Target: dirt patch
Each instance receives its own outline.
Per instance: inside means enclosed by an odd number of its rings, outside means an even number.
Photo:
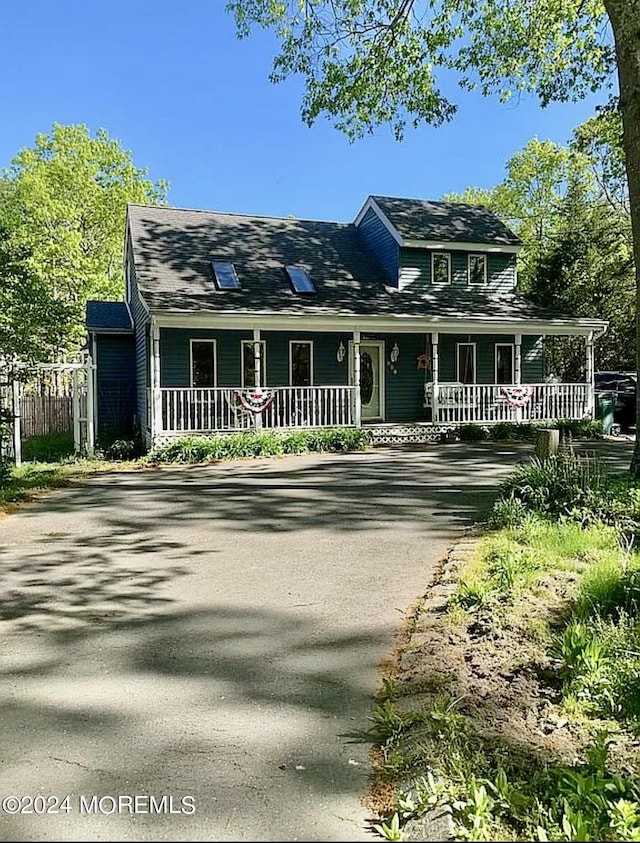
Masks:
[[[436,698],[447,695],[458,713],[469,719],[474,733],[483,739],[494,740],[527,758],[547,763],[571,766],[584,760],[584,753],[602,724],[597,721],[569,717],[560,705],[562,688],[561,663],[548,655],[549,637],[567,616],[576,590],[576,573],[559,571],[544,576],[522,602],[515,601],[507,607],[487,607],[471,612],[453,608],[451,598],[455,594],[461,571],[476,553],[479,536],[470,534],[454,545],[441,564],[427,593],[411,610],[398,637],[394,661],[386,665],[385,678],[393,680],[396,691],[394,701],[399,711],[409,712],[429,709]],[[620,738],[618,745],[611,748],[610,767],[621,772],[636,767],[640,759],[637,743]],[[382,813],[392,811],[393,795],[388,785],[388,777],[382,776],[372,791],[371,807]],[[382,769],[381,759],[374,753],[372,757],[374,768]]]

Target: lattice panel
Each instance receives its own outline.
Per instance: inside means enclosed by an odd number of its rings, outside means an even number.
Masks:
[[[440,425],[403,425],[384,427],[373,427],[367,430],[370,440],[373,445],[425,444],[439,442],[443,434],[448,433],[456,429],[455,425],[438,424]]]

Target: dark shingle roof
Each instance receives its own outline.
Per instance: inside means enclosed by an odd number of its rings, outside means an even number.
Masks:
[[[390,286],[390,279],[364,245],[356,228],[351,224],[247,216],[149,206],[129,205],[129,220],[138,288],[150,309],[158,311],[333,316],[347,315],[394,316],[501,321],[571,318],[539,308],[514,295],[491,295],[481,290],[462,290],[458,288],[398,291]],[[239,291],[217,292],[213,284],[210,264],[212,260],[230,261],[234,264],[241,286]],[[317,295],[300,295],[293,292],[286,276],[284,265],[300,265],[307,270],[317,289]]]
[[[484,206],[378,196],[371,197],[404,240],[427,240],[505,245],[520,245],[520,239],[490,211]]]
[[[87,301],[86,306],[86,320],[87,330],[98,332],[114,332],[131,331],[133,328],[128,308],[124,302],[94,301]]]

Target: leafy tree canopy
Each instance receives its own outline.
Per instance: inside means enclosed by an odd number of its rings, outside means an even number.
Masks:
[[[302,110],[305,121],[311,123],[323,113],[353,139],[381,124],[391,124],[398,139],[408,124],[440,124],[455,115],[456,106],[445,92],[453,75],[463,89],[480,89],[484,94],[497,93],[503,101],[522,92],[537,92],[542,103],[578,99],[599,88],[615,68],[615,56],[604,5],[600,0],[464,0],[303,0],[230,0],[226,7],[234,14],[240,37],[248,35],[254,25],[275,30],[282,47],[274,62],[271,79],[278,82],[292,74],[302,74],[307,84]]]
[[[93,137],[86,125],[55,125],[49,135],[37,134],[34,146],[20,151],[0,177],[0,226],[5,232],[5,266],[0,268],[5,280],[11,268],[11,277],[23,280],[12,285],[14,296],[26,295],[25,307],[35,335],[43,326],[41,310],[35,309],[32,293],[38,291],[39,301],[48,303],[49,311],[64,316],[64,332],[54,331],[61,352],[76,349],[83,339],[84,306],[88,298],[122,298],[124,289],[122,254],[127,202],[164,203],[167,191],[167,182],[153,182],[147,176],[147,170],[135,167],[130,152],[101,128]]]

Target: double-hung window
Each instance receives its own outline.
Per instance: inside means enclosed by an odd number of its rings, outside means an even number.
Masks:
[[[468,259],[468,281],[469,285],[485,285],[487,282],[487,254],[469,254]]]
[[[437,285],[446,285],[451,283],[451,254],[447,253],[433,252],[431,260],[432,278],[432,284]]]
[[[290,382],[291,386],[305,387],[313,385],[313,343],[310,341],[290,341]]]
[[[215,340],[191,340],[190,345],[191,367],[191,387],[212,388],[216,387],[216,345]]]
[[[496,344],[495,349],[495,375],[497,384],[514,384],[514,344]]]

